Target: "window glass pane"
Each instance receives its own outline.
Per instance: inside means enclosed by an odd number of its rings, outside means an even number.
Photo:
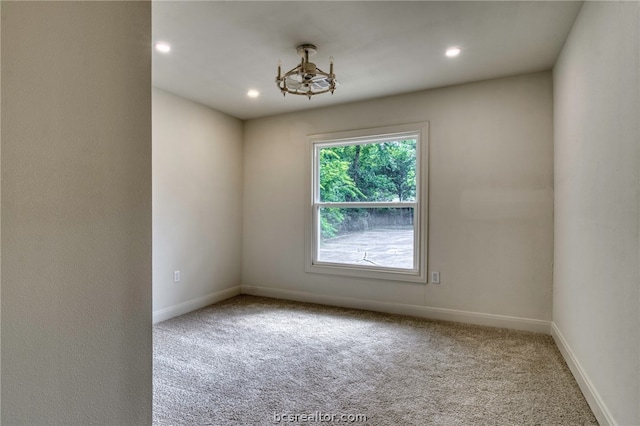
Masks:
[[[412,270],[414,266],[414,237],[413,208],[327,208],[321,207],[319,211],[320,221],[320,237],[318,255],[318,261],[325,262],[347,264],[368,267],[383,267],[407,269]]]
[[[320,202],[391,202],[416,201],[416,139],[354,145],[325,147],[319,149]]]

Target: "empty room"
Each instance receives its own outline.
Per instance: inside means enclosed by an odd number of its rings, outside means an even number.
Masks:
[[[264,424],[472,425],[640,425],[640,3],[635,1],[371,2],[271,1],[1,2],[0,225],[0,421],[8,425],[231,425]]]

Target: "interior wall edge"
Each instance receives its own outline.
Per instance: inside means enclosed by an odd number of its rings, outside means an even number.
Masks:
[[[601,426],[616,426],[617,424],[586,372],[583,368],[555,322],[551,322],[551,334],[556,344],[583,394],[595,416]]]
[[[2,300],[1,296],[2,292],[2,265],[1,254],[0,257],[0,319],[1,317],[1,310]],[[1,62],[1,33],[2,11],[2,4],[0,4],[0,70],[2,69]],[[2,397],[1,399],[2,391],[2,385],[1,372],[0,374],[0,420],[2,417]],[[2,150],[1,135],[1,130],[0,133],[0,166],[1,164],[1,154]],[[2,347],[1,343],[2,339],[1,338],[2,333],[1,320],[0,322],[0,348]],[[1,98],[2,89],[1,76],[1,70],[0,72],[0,100]],[[1,119],[2,115],[1,110],[1,104],[0,107],[0,130],[1,128]],[[0,254],[1,252],[1,224],[0,226]],[[1,180],[0,176],[0,204],[1,206]],[[1,366],[1,350],[0,353],[0,372],[2,371]],[[1,223],[1,214],[0,212],[0,225]],[[1,177],[1,165],[0,167],[0,175]]]

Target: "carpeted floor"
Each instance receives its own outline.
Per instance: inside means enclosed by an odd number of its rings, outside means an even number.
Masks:
[[[436,321],[248,296],[240,296],[154,326],[154,425],[253,425],[298,424],[439,425],[575,425],[598,424],[550,336],[531,333]]]

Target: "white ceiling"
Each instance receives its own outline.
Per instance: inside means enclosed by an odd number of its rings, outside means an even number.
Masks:
[[[153,53],[153,85],[242,119],[248,119],[298,110],[500,77],[551,69],[583,3],[574,1],[566,2],[509,1],[501,2],[420,2],[339,2],[311,1],[283,2],[153,1],[152,40],[168,42],[173,48],[169,54]],[[320,68],[327,69],[329,56],[335,57],[335,72],[341,84],[333,95],[327,94],[315,96],[310,100],[302,96],[287,95],[284,99],[274,83],[278,59],[288,71],[300,61],[295,49],[300,43],[314,43],[319,51],[312,59]],[[458,58],[446,58],[443,51],[449,46],[460,46],[464,50]],[[262,93],[256,100],[245,96],[248,89],[257,89]]]

